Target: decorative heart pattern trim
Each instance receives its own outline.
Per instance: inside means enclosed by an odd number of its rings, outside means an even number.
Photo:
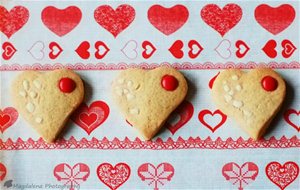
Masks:
[[[300,110],[298,111],[297,111],[293,109],[288,109],[284,114],[284,118],[287,123],[295,129],[296,129],[296,131],[300,132]],[[298,119],[298,124],[291,120],[290,117],[292,115],[296,115]]]
[[[213,132],[213,133],[225,123],[227,119],[227,116],[220,111],[221,110],[216,110],[213,112],[212,112],[209,110],[205,109],[205,110],[200,111],[198,117],[199,121],[206,127]],[[217,115],[219,115],[221,118],[221,120],[215,125],[214,126],[206,121],[205,118],[206,115],[209,115],[213,117]]]

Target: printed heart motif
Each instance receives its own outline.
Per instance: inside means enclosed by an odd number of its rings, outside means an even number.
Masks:
[[[60,46],[60,45],[55,42],[51,42],[49,45],[50,52],[49,54],[49,58],[51,59],[55,59],[61,54],[63,50]]]
[[[133,40],[131,40],[127,42],[121,50],[121,51],[127,58],[131,59],[135,59],[137,56],[137,42]]]
[[[76,50],[75,50],[78,55],[83,59],[88,59],[90,56],[89,47],[90,49],[90,43],[87,41],[83,41],[77,48]]]
[[[139,167],[137,172],[142,181],[144,181],[155,190],[158,190],[160,186],[164,186],[167,182],[171,181],[171,180],[174,175],[175,171],[172,165],[168,163],[163,163],[159,164],[156,168],[153,164],[149,163],[144,163]]]
[[[188,44],[189,50],[188,54],[190,58],[194,59],[195,58],[200,54],[203,49],[203,47],[195,40],[190,40]]]
[[[97,23],[104,28],[114,36],[115,38],[132,23],[135,18],[135,11],[133,7],[127,4],[123,4],[123,5],[118,6],[115,11],[111,6],[107,5],[103,5],[98,7],[94,12],[94,17]]]
[[[169,35],[175,32],[181,28],[186,22],[189,16],[189,14],[188,10],[185,6],[181,5],[176,5],[172,7],[168,8],[163,7],[159,5],[154,5],[149,8],[148,13],[148,19],[151,24],[158,30],[164,34]]]
[[[98,59],[102,59],[110,50],[105,43],[101,41],[97,41],[95,44],[96,51],[95,53],[95,57]]]
[[[275,48],[276,48],[277,44],[278,43],[274,40],[269,40],[262,49],[268,57],[273,58],[275,58],[277,56],[277,52]]]
[[[113,98],[124,116],[128,121],[139,133],[144,140],[150,140],[160,129],[166,121],[171,113],[176,109],[185,98],[187,91],[187,83],[183,75],[175,69],[171,67],[159,67],[152,70],[144,70],[136,68],[133,68],[122,71],[112,84],[112,91]]]
[[[226,180],[230,182],[234,185],[238,187],[239,190],[243,190],[245,186],[249,185],[251,182],[255,181],[257,176],[258,176],[259,170],[258,166],[255,163],[251,162],[247,162],[240,166],[237,164],[233,162],[232,162],[224,165],[222,169],[222,174],[225,178]]]
[[[143,51],[142,54],[143,58],[147,59],[151,57],[154,53],[156,50],[155,46],[150,42],[148,41],[144,41],[142,44]]]
[[[75,190],[75,187],[81,185],[79,184],[85,181],[86,181],[90,174],[90,170],[88,166],[86,164],[80,163],[75,164],[73,167],[65,163],[63,163],[58,165],[54,168],[54,169],[53,173],[55,178],[59,181],[61,182],[71,190]]]
[[[239,41],[236,41],[235,45],[237,49],[236,54],[236,55],[238,58],[242,58],[247,54],[250,49],[248,45],[243,41],[241,40],[237,40]]]
[[[208,85],[210,89],[212,89],[214,82],[217,77],[220,73],[219,71],[211,80],[210,78],[209,84],[210,85]]]
[[[125,183],[129,178],[131,173],[130,167],[125,163],[119,163],[117,164],[113,167],[111,164],[107,163],[103,163],[99,165],[97,169],[97,175],[101,182],[103,183],[112,190],[115,190]]]
[[[82,102],[84,95],[84,90],[83,83],[79,76],[70,70],[61,69],[59,70],[55,70],[50,72],[42,73],[35,71],[25,71],[18,76],[14,81],[12,87],[11,94],[13,102],[16,108],[23,117],[47,142],[53,142],[59,134],[66,122],[68,118],[72,113]]]
[[[215,80],[212,89],[212,93],[213,99],[219,109],[229,117],[234,118],[241,128],[245,130],[254,140],[259,139],[264,133],[277,112],[279,111],[285,97],[286,86],[284,81],[278,73],[268,68],[258,68],[250,71],[251,72],[246,72],[236,69],[230,69],[222,71]]]
[[[184,56],[183,49],[182,51],[183,46],[183,42],[180,40],[176,40],[169,49],[169,50],[174,57],[180,59]]]
[[[214,4],[209,4],[202,8],[201,13],[201,17],[206,24],[207,24],[219,33],[222,37],[229,31],[238,24],[242,17],[243,13],[241,7],[236,4],[231,3],[233,4],[228,4],[223,7],[223,9],[220,9],[218,5]]]
[[[2,45],[2,47],[3,51],[2,56],[4,60],[9,60],[15,53],[17,51],[15,47],[9,42],[4,42]]]
[[[215,110],[213,113],[209,110],[205,109],[205,110],[200,111],[198,117],[199,121],[206,127],[214,133],[214,132],[226,122],[227,118],[228,117],[219,110]],[[208,115],[215,118],[213,119],[216,120],[216,116],[218,116],[220,117],[220,121],[218,123],[214,124],[210,124],[210,122],[206,121],[205,116],[207,117],[207,114]]]
[[[27,22],[29,18],[29,13],[28,9],[22,6],[16,6],[14,7],[8,12],[6,8],[2,6],[0,6],[0,16],[1,14],[0,21],[0,31],[2,32],[9,38],[15,33],[21,29]]]
[[[0,164],[0,181],[3,181],[6,175],[7,171],[6,172],[6,168],[1,162]]]
[[[285,121],[299,132],[300,132],[300,121],[299,123],[298,121],[298,125],[294,122],[296,121],[291,121],[291,120],[290,116],[293,115],[297,115],[295,116],[300,117],[300,111],[297,112],[297,111],[293,109],[289,109],[284,113],[284,117]],[[297,120],[299,121],[299,119]]]
[[[165,125],[168,130],[174,135],[176,132],[178,130],[184,126],[191,118],[194,112],[194,108],[192,104],[191,103],[187,101],[183,101],[172,113],[169,119],[167,120],[166,125]],[[170,118],[172,118],[172,116],[179,116],[180,119],[174,123],[172,125],[172,121]]]
[[[8,107],[3,110],[3,112],[0,108],[0,129],[1,133],[4,133],[4,131],[15,123],[18,118],[18,113],[16,109],[12,107]]]
[[[285,30],[293,21],[295,17],[295,11],[293,7],[291,5],[287,4],[283,4],[277,7],[273,8],[266,4],[262,4],[258,6],[257,6],[255,10],[255,18],[258,23],[265,29],[271,33],[275,35],[276,35]]]
[[[41,14],[41,17],[42,21],[47,28],[51,31],[57,35],[61,37],[69,33],[70,32],[80,23],[82,16],[81,10],[77,7],[75,6],[71,6],[67,7],[64,9],[59,9],[55,7],[51,6],[47,6],[49,7],[44,8]]]
[[[37,60],[42,60],[44,57],[44,49],[45,47],[44,42],[40,41],[38,41],[34,43],[28,51],[33,58]]]
[[[292,42],[286,39],[282,41],[281,45],[283,49],[282,52],[282,56],[285,58],[289,58],[294,52],[297,49]]]
[[[216,51],[219,56],[225,59],[227,59],[231,57],[231,49],[230,51],[231,46],[231,42],[229,40],[225,39],[223,40],[222,40],[214,50]]]
[[[268,178],[276,185],[282,190],[283,190],[292,183],[296,179],[299,174],[299,166],[294,162],[290,162],[292,161],[288,162],[287,162],[283,165],[277,162],[270,162],[266,167],[265,171]]]
[[[94,101],[89,107],[84,103],[82,103],[80,107],[75,111],[71,118],[76,124],[86,131],[88,135],[90,135],[92,131],[96,129],[98,127],[103,123],[104,123],[107,118],[109,114],[109,108],[107,104],[105,102],[101,101]]]

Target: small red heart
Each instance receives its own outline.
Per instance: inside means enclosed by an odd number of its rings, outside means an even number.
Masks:
[[[89,47],[90,49],[90,43],[87,41],[83,41],[77,48],[76,50],[75,50],[78,55],[83,59],[88,59],[90,56]]]
[[[58,43],[54,42],[51,42],[49,45],[50,52],[49,54],[49,58],[51,59],[55,59],[61,54],[63,50]]]
[[[181,5],[176,5],[170,8],[166,8],[159,5],[154,5],[149,8],[148,13],[148,19],[151,24],[157,29],[161,32],[166,35],[169,35],[175,32],[183,26],[186,22],[189,16],[189,14],[188,10],[185,6]]]
[[[29,18],[29,13],[28,9],[22,6],[16,6],[14,7],[8,12],[6,8],[2,6],[0,6],[0,31],[2,32],[9,38],[15,33],[23,27],[27,22]]]
[[[84,103],[82,103],[80,107],[75,111],[71,118],[77,125],[86,131],[88,135],[90,135],[92,131],[99,127],[102,123],[104,123],[108,116],[110,111],[108,106],[105,102],[101,101],[94,101],[89,107]]]
[[[79,23],[82,17],[82,15],[81,11],[78,7],[74,6],[70,6],[64,9],[59,9],[55,7],[51,6],[47,6],[49,7],[44,8],[41,14],[41,17],[42,21],[47,28],[51,31],[57,35],[61,37],[72,31]]]
[[[98,7],[94,12],[94,17],[97,23],[104,28],[109,32],[115,37],[116,37],[132,23],[135,18],[135,11],[133,7],[127,4],[123,4],[123,5],[118,6],[115,11],[111,6],[107,5],[103,5]]]
[[[97,41],[95,44],[96,51],[95,53],[95,57],[98,59],[102,59],[110,50],[105,43],[101,41]],[[103,50],[105,51],[102,51]]]
[[[151,57],[154,53],[156,50],[155,46],[150,42],[148,41],[144,41],[142,44],[143,51],[142,54],[143,58],[147,59]]]
[[[188,44],[189,50],[188,54],[190,58],[194,59],[195,58],[202,52],[203,48],[196,40],[190,40]],[[194,51],[195,50],[197,51]]]
[[[262,49],[268,57],[273,58],[275,58],[277,56],[277,52],[275,48],[276,48],[277,44],[277,42],[276,41],[272,39],[273,40],[269,40]]]
[[[283,49],[282,52],[282,56],[285,58],[289,58],[294,52],[297,49],[292,42],[286,39],[282,41],[281,45]]]
[[[248,45],[243,41],[241,40],[237,40],[239,41],[236,41],[235,45],[237,49],[236,54],[236,55],[238,58],[242,58],[247,54],[250,49]]]
[[[1,163],[0,164],[0,181],[3,181],[6,175],[7,171],[5,166]]]
[[[257,6],[255,10],[255,18],[258,23],[265,29],[271,33],[275,35],[281,32],[287,28],[293,21],[295,17],[295,11],[293,7],[291,5],[287,4],[283,4],[277,7],[273,8],[266,4],[262,4],[258,6]]]
[[[0,129],[1,133],[4,133],[4,131],[15,123],[18,118],[18,114],[17,110],[11,107],[8,107],[3,110],[3,112],[0,108]]]
[[[10,42],[6,42],[2,44],[2,49],[4,50],[2,54],[3,59],[8,60],[14,55],[17,50],[16,49]]]
[[[289,109],[284,113],[284,117],[285,121],[299,132],[300,132],[300,125],[298,126],[290,120],[290,116],[293,114],[297,115],[300,119],[300,111],[297,112],[297,111],[293,109]]]
[[[169,50],[174,57],[180,59],[184,56],[184,54],[182,50],[183,46],[183,42],[180,40],[176,40],[169,49]]]
[[[205,110],[200,111],[198,117],[199,121],[206,127],[212,131],[213,133],[220,127],[224,124],[227,119],[227,116],[219,110],[214,111],[213,113],[209,110],[205,109]],[[213,126],[212,126],[205,121],[204,117],[205,115],[209,115],[213,116],[217,115],[221,116],[221,120],[217,125]]]
[[[191,118],[194,112],[194,108],[192,104],[191,103],[187,101],[184,101],[172,112],[171,117],[175,115],[178,115],[180,118],[181,119],[174,124],[171,124],[169,120],[166,123],[166,128],[174,135],[176,132],[178,130],[184,126]]]

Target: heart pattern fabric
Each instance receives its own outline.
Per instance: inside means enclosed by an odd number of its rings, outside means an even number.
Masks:
[[[3,132],[10,127],[15,123],[18,118],[18,114],[19,115],[16,109],[12,107],[8,107],[2,110],[0,108],[0,129],[1,133],[5,133]]]

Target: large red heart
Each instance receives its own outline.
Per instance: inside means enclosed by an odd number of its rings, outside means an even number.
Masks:
[[[290,120],[290,115],[294,114],[298,116],[300,119],[300,111],[297,112],[297,111],[293,109],[289,109],[284,113],[284,117],[285,121],[299,132],[300,132],[300,124],[299,126]]]
[[[108,106],[105,102],[101,101],[94,101],[89,107],[84,103],[81,104],[79,108],[75,111],[71,118],[75,123],[83,129],[90,135],[90,133],[103,123],[107,118],[109,114],[109,110],[110,111]]]
[[[257,6],[255,10],[255,18],[258,23],[265,29],[271,33],[275,35],[281,32],[287,28],[293,21],[295,17],[295,11],[294,9],[291,5],[287,4],[283,4],[280,6],[273,8],[266,4],[262,4],[258,6]]]
[[[0,181],[3,181],[4,177],[5,179],[6,173],[6,168],[1,162],[0,164]]]
[[[191,103],[187,101],[183,101],[172,113],[170,117],[175,116],[179,116],[180,118],[177,122],[172,124],[169,120],[166,123],[166,128],[174,135],[176,132],[178,130],[186,124],[191,118],[194,112],[194,108],[192,104]]]
[[[299,173],[299,166],[294,162],[287,162],[282,166],[280,163],[276,162],[271,162],[266,166],[265,170],[267,177],[276,185],[282,190],[283,190],[294,181],[297,177]]]
[[[223,7],[223,9],[220,9],[218,5],[214,4],[209,4],[202,8],[201,12],[201,16],[204,22],[217,31],[222,36],[223,36],[236,25],[241,20],[242,16],[242,11],[241,7],[236,4],[231,3],[233,4],[228,4]]]
[[[222,174],[225,178],[226,180],[230,181],[233,185],[238,186],[238,189],[241,190],[247,185],[255,180],[259,172],[259,168],[258,167],[255,163],[251,162],[247,162],[240,166],[237,164],[233,162],[232,162],[224,165],[222,169]]]
[[[288,40],[286,39],[282,41],[281,45],[283,49],[282,52],[282,56],[285,58],[289,58],[294,52],[297,49],[294,45],[290,40]]]
[[[151,24],[157,29],[161,32],[166,35],[169,35],[175,32],[183,26],[186,22],[189,16],[189,14],[188,10],[185,6],[181,5],[176,5],[170,8],[166,8],[159,5],[154,5],[149,8],[148,13],[148,19]]]
[[[276,45],[277,47],[277,42],[274,40],[272,39],[268,41],[262,49],[268,57],[273,58],[275,58],[277,56]]]
[[[97,175],[101,182],[102,182],[112,190],[116,190],[118,188],[128,180],[130,176],[131,172],[130,167],[125,163],[119,163],[117,164],[113,167],[111,164],[107,163],[103,163],[99,165],[96,172],[97,172]]]
[[[74,6],[70,6],[64,9],[59,9],[55,7],[51,6],[47,6],[49,7],[44,8],[41,14],[41,17],[42,21],[46,27],[57,35],[61,37],[65,35],[74,29],[79,23],[82,17],[82,15],[81,11],[78,7]]]
[[[127,4],[123,4],[123,5],[118,6],[115,11],[111,6],[107,5],[103,5],[98,7],[94,12],[94,17],[97,23],[104,28],[109,32],[115,37],[116,37],[125,29],[132,23],[135,18],[135,11],[133,7]]]
[[[0,108],[0,130],[2,134],[7,128],[8,128],[14,124],[18,117],[18,113],[17,110],[12,107],[8,107],[3,110],[3,112]]]
[[[199,120],[202,124],[213,132],[214,132],[220,127],[224,124],[227,118],[227,116],[219,110],[214,111],[213,113],[209,110],[205,109],[205,110],[200,111],[198,117]],[[206,122],[204,118],[206,115],[210,115],[213,116],[217,115],[221,116],[221,119],[219,123],[214,126],[210,126],[212,125]]]
[[[3,53],[2,54],[3,59],[8,60],[14,55],[17,50],[16,49],[10,42],[6,42],[2,44]]]
[[[9,38],[15,33],[23,27],[27,22],[29,17],[29,13],[28,9],[22,6],[16,6],[14,7],[8,12],[6,8],[2,6],[0,6],[0,31],[2,32]]]

